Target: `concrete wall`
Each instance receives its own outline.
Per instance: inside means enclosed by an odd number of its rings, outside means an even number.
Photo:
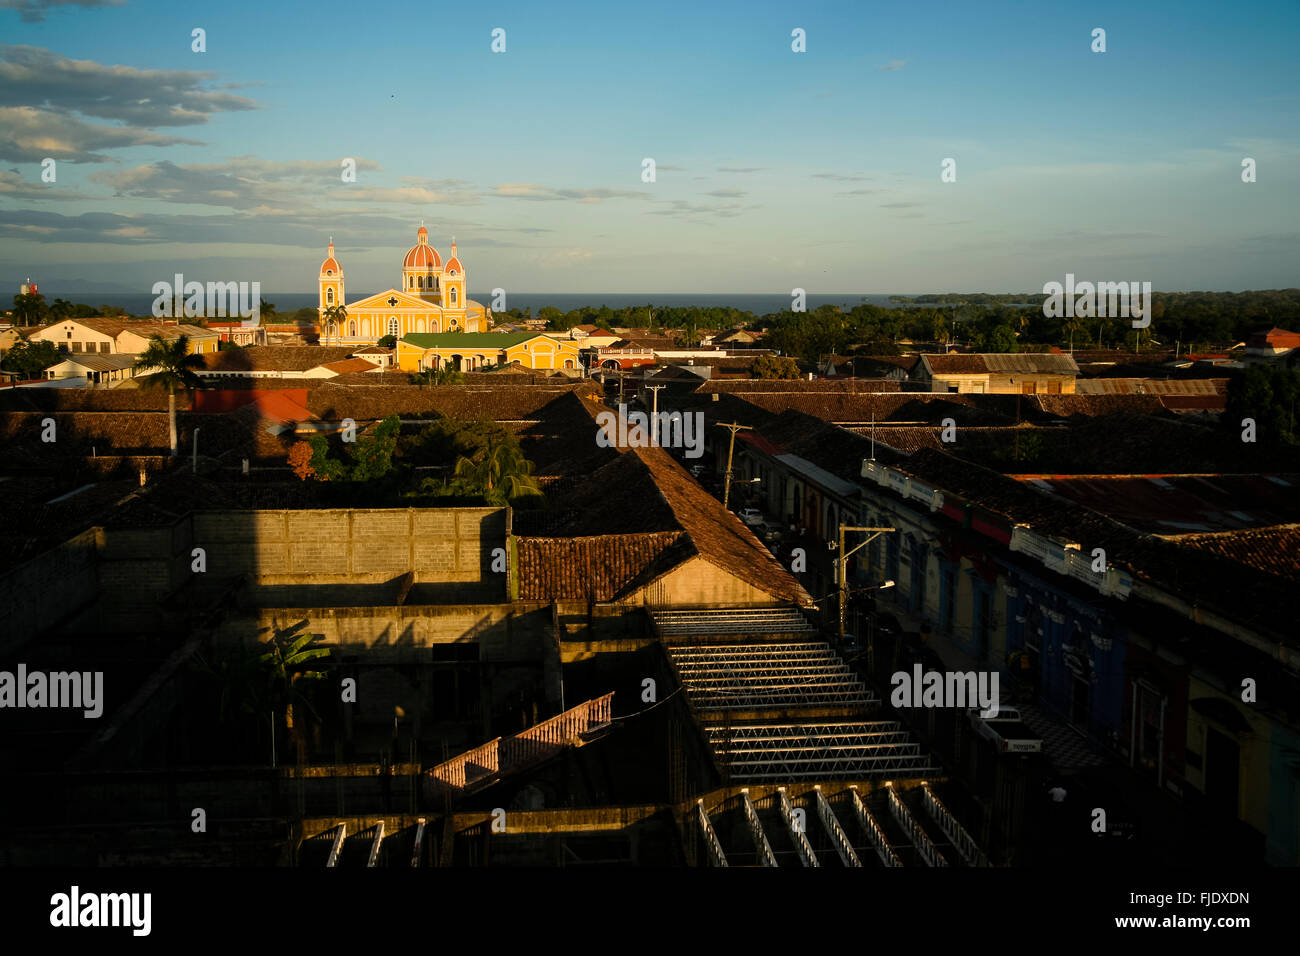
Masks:
[[[735,577],[701,558],[696,557],[680,565],[645,588],[638,591],[628,603],[666,605],[680,608],[703,607],[771,606],[780,602],[776,597]]]
[[[92,528],[0,577],[0,653],[8,655],[42,631],[57,625],[71,623],[81,610],[93,604],[98,584],[96,573],[96,533]]]
[[[193,514],[194,544],[207,549],[208,572],[219,576],[250,572],[259,584],[358,584],[383,582],[413,570],[416,582],[484,582],[495,574],[490,570],[492,550],[505,545],[505,508],[409,509],[328,509],[240,512],[201,512]]]
[[[538,660],[551,622],[549,611],[538,609],[523,612],[509,604],[490,605],[425,605],[401,607],[334,607],[260,608],[226,616],[215,635],[218,641],[246,640],[263,628],[288,626],[304,619],[309,622],[303,632],[318,634],[341,655],[365,652],[368,660],[389,662],[429,660],[427,649],[438,644],[478,642],[480,660]]]

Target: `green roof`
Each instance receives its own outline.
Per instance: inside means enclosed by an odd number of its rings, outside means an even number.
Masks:
[[[541,333],[506,333],[484,332],[475,333],[461,332],[449,332],[445,333],[408,333],[400,341],[421,348],[435,348],[444,349],[453,348],[470,350],[505,349],[538,337]]]

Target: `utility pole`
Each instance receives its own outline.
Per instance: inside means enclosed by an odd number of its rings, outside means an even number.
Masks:
[[[894,527],[866,527],[840,525],[838,536],[838,589],[839,645],[844,646],[847,590],[847,561],[850,556],[884,533],[897,531]],[[853,548],[845,551],[845,534],[850,531],[868,533],[867,537]],[[874,678],[874,628],[867,645],[868,665],[868,672]]]
[[[651,433],[651,447],[658,447],[659,443],[658,432],[657,405],[658,391],[668,387],[664,385],[645,386],[645,388],[653,392],[653,403]]]
[[[727,428],[731,433],[727,463],[727,467],[724,480],[724,509],[728,509],[730,488],[733,471],[732,466],[735,436],[739,430],[748,430],[752,427],[734,423],[718,423],[719,427]]]

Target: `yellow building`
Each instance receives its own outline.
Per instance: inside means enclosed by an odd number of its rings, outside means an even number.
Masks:
[[[451,245],[451,257],[444,263],[436,249],[428,243],[428,231],[422,224],[417,233],[417,243],[406,254],[403,260],[400,286],[345,304],[344,270],[335,255],[331,236],[326,260],[321,265],[318,282],[321,343],[328,345],[373,344],[386,335],[401,337],[412,333],[485,332],[491,323],[488,311],[482,304],[467,298],[466,272],[458,256],[455,240]],[[343,305],[346,315],[329,314],[339,305]]]
[[[219,351],[220,336],[215,332],[195,325],[124,322],[106,318],[92,317],[81,319],[66,319],[55,322],[32,334],[29,340],[33,342],[47,341],[64,346],[73,354],[139,354],[145,351],[154,335],[169,342],[181,336],[187,337],[187,354],[210,354]]]
[[[576,370],[580,368],[578,343],[553,339],[541,333],[505,333],[483,332],[452,333],[413,333],[400,338],[397,344],[397,365],[404,371],[415,372],[449,367],[461,371],[475,370],[494,365],[507,365],[517,360],[523,368],[544,370],[561,369]]]

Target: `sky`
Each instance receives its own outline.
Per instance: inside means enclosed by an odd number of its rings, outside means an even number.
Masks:
[[[351,298],[394,286],[421,220],[445,260],[454,235],[472,291],[619,293],[1038,291],[1048,280],[1151,281],[1156,290],[1236,290],[1300,286],[1300,3],[1009,2],[896,4],[660,1],[654,4],[349,2],[342,1],[0,0],[0,280],[16,287],[29,274],[54,296],[64,289],[147,293],[157,280],[260,281],[264,291],[311,292],[331,234]],[[1256,182],[1242,182],[1243,159],[1254,159]],[[955,160],[955,182],[941,181],[944,159]],[[343,182],[343,160],[355,160],[355,182]],[[1093,52],[1095,28],[1105,29],[1105,52]],[[504,30],[505,52],[492,51],[495,29]],[[195,52],[193,30],[204,30],[205,51]]]

